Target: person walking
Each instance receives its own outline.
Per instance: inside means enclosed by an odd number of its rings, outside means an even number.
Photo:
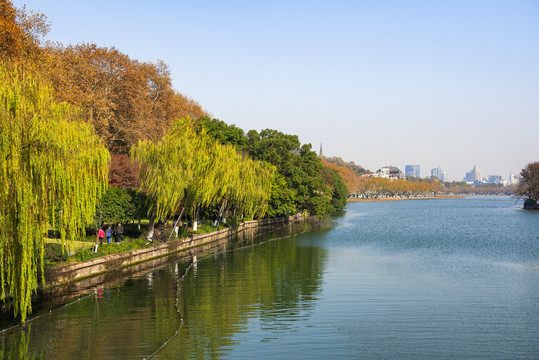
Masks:
[[[116,243],[120,243],[123,239],[123,228],[121,224],[122,223],[118,223],[115,229]]]
[[[97,252],[98,247],[101,243],[102,245],[103,240],[105,237],[105,232],[104,232],[102,227],[98,230],[96,238],[96,243],[94,252]]]
[[[106,231],[106,233],[107,243],[110,244],[112,239],[113,233],[111,225],[109,225]]]

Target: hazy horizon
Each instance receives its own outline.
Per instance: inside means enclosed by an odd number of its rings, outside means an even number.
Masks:
[[[539,160],[536,143],[539,132],[539,21],[539,1],[453,1],[449,2],[413,1],[285,1],[259,2],[237,1],[226,2],[210,1],[95,1],[91,2],[16,0],[13,5],[44,13],[53,23],[47,39],[68,45],[88,42],[117,49],[140,61],[163,60],[170,68],[174,88],[197,102],[214,117],[246,130],[270,128],[299,136],[302,143],[311,143],[317,153],[322,142],[324,155],[340,157],[374,171],[386,165],[398,166],[402,171],[407,164],[420,164],[422,177],[429,175],[432,168],[439,166],[446,171],[449,180],[461,180],[476,164],[484,176],[518,174],[526,164]]]

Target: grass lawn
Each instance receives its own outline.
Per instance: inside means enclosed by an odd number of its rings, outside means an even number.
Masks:
[[[145,247],[150,246],[145,239],[141,238],[135,239],[131,239],[127,237],[120,243],[115,243],[107,244],[106,242],[98,246],[98,251],[95,253],[95,238],[91,237],[88,241],[74,241],[73,243],[67,242],[65,250],[62,250],[62,242],[58,239],[51,239],[47,238],[45,242],[45,267],[53,267],[71,263],[84,261],[111,254],[118,253]]]
[[[73,241],[75,242],[71,243],[68,241],[66,241],[66,251],[71,252],[76,252],[84,248],[90,248],[94,243],[95,245],[95,240],[92,236],[92,239],[87,239],[83,241]],[[47,238],[45,238],[45,244],[57,244],[61,245],[62,243],[61,239]]]

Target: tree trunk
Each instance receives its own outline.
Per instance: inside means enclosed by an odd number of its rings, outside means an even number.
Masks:
[[[217,224],[216,229],[217,231],[219,228],[219,227],[223,212],[224,212],[227,201],[227,199],[224,199],[221,205],[218,216],[217,220]]]
[[[151,241],[153,237],[154,233],[154,229],[156,214],[156,209],[154,208],[151,214],[149,221],[149,225],[147,237],[147,241]]]
[[[193,231],[197,231],[198,229],[198,214],[199,210],[198,206],[195,206],[195,208],[193,220]]]
[[[181,221],[181,218],[185,209],[185,207],[182,207],[180,214],[177,219],[175,223],[173,225],[173,229],[170,235],[169,234],[169,239],[171,238],[173,233],[176,233],[176,237],[178,237],[178,225]]]

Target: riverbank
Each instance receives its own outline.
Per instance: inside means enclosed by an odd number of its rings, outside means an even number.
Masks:
[[[286,225],[305,220],[305,215],[301,214],[297,214],[289,217],[285,217],[248,221],[240,224],[237,229],[226,228],[212,233],[194,235],[190,237],[182,239],[177,239],[145,248],[132,250],[125,252],[108,255],[94,259],[56,267],[45,269],[45,281],[44,290],[49,290],[57,286],[80,281],[100,275],[131,267],[146,262],[170,255],[175,254],[183,255],[182,253],[192,256],[214,248],[213,244],[248,230],[252,230],[268,226]],[[202,249],[202,251],[196,251],[195,249]]]
[[[387,201],[393,201],[414,200],[422,200],[443,199],[459,199],[466,198],[463,196],[458,196],[449,195],[445,196],[423,197],[417,197],[399,198],[395,197],[389,198],[385,198],[363,199],[357,199],[352,198],[347,200],[349,202],[366,202]]]

